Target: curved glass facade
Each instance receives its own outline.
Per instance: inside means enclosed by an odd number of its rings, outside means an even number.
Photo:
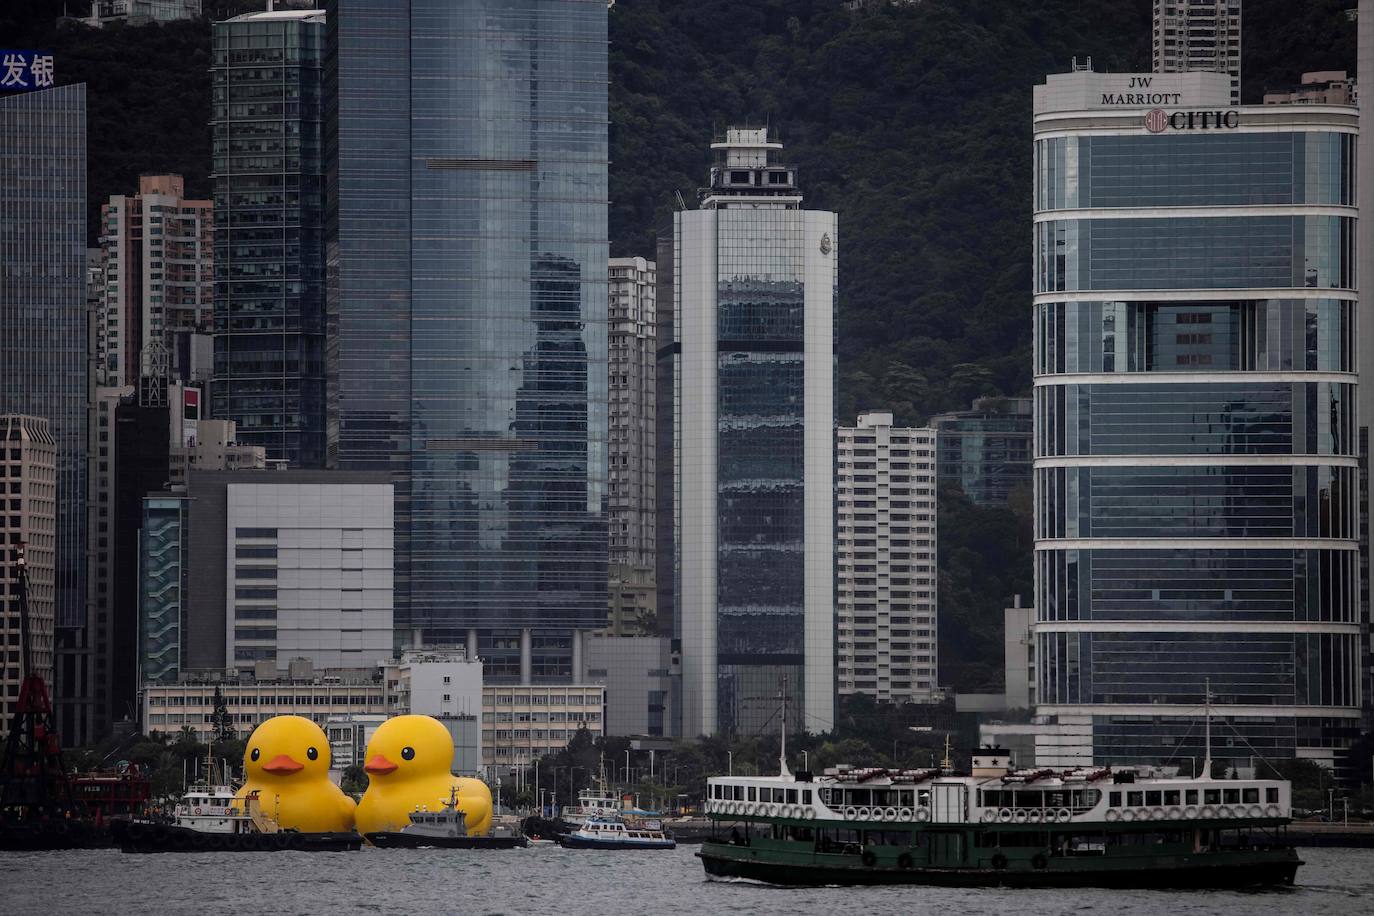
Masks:
[[[434,642],[463,643],[476,633],[489,677],[549,682],[572,677],[573,631],[603,627],[607,612],[606,454],[607,416],[607,7],[601,0],[416,0],[400,5],[337,0],[327,5],[325,145],[328,170],[326,264],[331,335],[327,362],[330,459],[340,468],[390,470],[396,487],[396,629]]]
[[[1036,334],[1035,370],[1036,374],[1229,371],[1289,371],[1354,372],[1355,360],[1355,301],[1351,299],[1269,299],[1226,301],[1088,301],[1043,303],[1035,307]]]
[[[1251,133],[1241,132],[1172,132],[1161,135],[1056,137],[1039,140],[1035,145],[1036,210],[1181,206],[1204,207],[1293,204],[1355,206],[1356,137],[1351,133],[1315,130],[1298,132]]]
[[[1324,709],[1359,710],[1358,432],[1355,426],[1355,137],[1338,130],[1253,129],[1285,113],[1243,108],[1240,129],[1210,132],[1173,130],[1092,136],[1049,136],[1036,142],[1035,333],[1037,667],[1041,704],[1092,712],[1098,762],[1160,762],[1188,741],[1186,734],[1152,743],[1143,723],[1194,718],[1208,678],[1216,704],[1272,708],[1276,728],[1266,712],[1231,722],[1245,740],[1282,756],[1344,740],[1341,720]]]
[[[1323,215],[1222,215],[1218,216],[1060,219],[1041,222],[1034,227],[1036,292],[1071,291],[1284,288],[1354,289],[1355,218]]]

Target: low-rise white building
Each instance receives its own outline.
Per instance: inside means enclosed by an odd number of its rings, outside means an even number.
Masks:
[[[483,693],[482,730],[483,763],[488,766],[529,765],[534,759],[563,749],[584,725],[594,738],[604,735],[605,686],[597,684],[571,685],[503,685],[485,685]]]
[[[222,681],[210,679],[171,684],[145,684],[142,691],[143,730],[149,732],[175,733],[189,727],[201,741],[212,734],[216,688],[220,691],[239,736],[247,736],[261,722],[276,715],[296,715],[311,719],[324,729],[331,717],[350,715],[386,716],[386,689],[380,678],[372,678],[364,672],[332,673],[313,673],[309,679],[284,678],[265,680]]]

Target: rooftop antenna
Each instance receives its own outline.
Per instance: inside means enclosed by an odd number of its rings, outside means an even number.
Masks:
[[[1211,740],[1211,719],[1210,702],[1211,698],[1210,683],[1210,676],[1205,679],[1204,702],[1205,736],[1205,755],[1203,765],[1202,779],[1210,780],[1212,769]]]

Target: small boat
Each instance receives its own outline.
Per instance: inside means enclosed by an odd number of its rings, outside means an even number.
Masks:
[[[375,846],[381,848],[464,848],[501,849],[520,848],[530,845],[530,840],[515,826],[497,824],[487,836],[472,836],[468,834],[465,821],[465,813],[457,808],[457,797],[455,788],[443,808],[434,812],[422,809],[409,813],[410,823],[399,831],[378,831],[366,834],[366,839]]]
[[[558,837],[558,843],[567,849],[676,849],[676,841],[663,827],[660,820],[615,817],[593,817],[576,830]]]

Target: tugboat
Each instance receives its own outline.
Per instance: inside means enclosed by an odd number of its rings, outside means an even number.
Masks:
[[[377,831],[365,835],[368,841],[380,848],[461,848],[501,849],[520,848],[530,845],[529,839],[515,827],[495,826],[489,836],[470,836],[466,830],[465,813],[457,808],[457,789],[453,788],[449,799],[439,811],[431,812],[422,808],[409,814],[410,824],[398,831]]]
[[[362,838],[355,833],[307,833],[281,829],[274,819],[262,811],[256,792],[237,800],[235,787],[226,779],[217,779],[212,758],[208,779],[191,786],[175,808],[173,824],[166,824],[137,820],[111,820],[110,829],[115,843],[122,851],[133,853],[231,851],[347,851],[361,848]]]
[[[613,816],[591,818],[577,830],[557,837],[557,842],[563,847],[573,849],[673,849],[677,846],[675,839],[666,831],[658,820]]]
[[[698,853],[709,876],[798,885],[932,884],[945,886],[1212,888],[1235,888],[1291,885],[1301,861],[1285,834],[1291,819],[1291,785],[1285,781],[1169,777],[1142,770],[1113,771],[1107,768],[1016,770],[1007,751],[989,747],[974,754],[970,776],[952,775],[948,753],[942,767],[922,770],[834,767],[820,776],[786,769],[785,730],[779,776],[709,778],[706,809],[716,831],[732,823],[729,837],[714,833]],[[1210,748],[1202,773],[1210,773]]]

